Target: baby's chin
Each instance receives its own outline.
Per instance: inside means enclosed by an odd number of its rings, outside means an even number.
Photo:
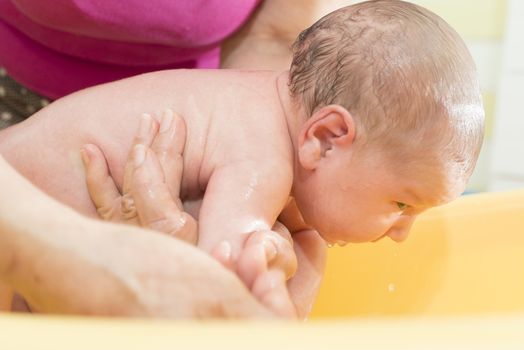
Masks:
[[[330,225],[322,226],[323,222],[317,223],[319,225],[309,224],[310,228],[317,231],[328,247],[338,246],[342,247],[348,244],[361,243],[366,243],[373,242],[376,240],[378,240],[376,235],[372,235],[364,234],[356,232],[340,232],[340,230],[335,230],[338,232],[333,232]]]
[[[342,238],[324,234],[319,231],[320,235],[325,242],[328,247],[338,246],[342,247],[348,244],[367,243],[376,242],[383,238],[383,236],[376,238],[371,239],[368,237],[362,237],[358,236],[354,237],[346,237]]]
[[[338,246],[342,247],[348,244],[349,243],[354,243],[346,240],[336,239],[326,236],[319,232],[320,235],[325,242],[328,247]]]

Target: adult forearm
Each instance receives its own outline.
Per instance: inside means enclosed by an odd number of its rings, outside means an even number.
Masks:
[[[292,40],[277,39],[269,37],[258,37],[254,35],[242,33],[224,42],[221,53],[221,68],[228,69],[248,69],[271,70],[279,71],[289,69],[292,57],[291,50]]]
[[[260,316],[266,314],[237,279],[206,255],[178,240],[155,233],[124,226],[106,224],[98,226],[98,222],[86,231],[84,225],[70,231],[71,227],[61,230],[50,239],[30,237],[21,239],[11,247],[18,252],[5,279],[38,310],[42,312],[107,315],[156,317],[239,317]]]
[[[308,27],[323,16],[338,8],[360,2],[356,0],[263,0],[256,12],[244,26],[233,35],[224,41],[221,52],[221,68],[285,70],[290,68],[292,57],[291,48],[299,33]]]
[[[86,262],[84,257],[78,254],[74,239],[82,242],[87,250],[92,243],[92,233],[88,232],[90,227],[87,221],[71,210],[62,206],[38,191],[29,183],[15,172],[4,160],[0,158],[0,192],[2,196],[0,203],[0,279],[23,295],[33,306],[42,311],[63,312],[69,309],[73,312],[79,312],[80,305],[73,305],[77,302],[85,307],[87,313],[93,307],[91,299],[82,300],[83,294],[92,288],[85,287],[87,282],[92,285],[98,285],[96,289],[115,288],[117,284],[107,282],[108,276],[97,270],[97,266]]]

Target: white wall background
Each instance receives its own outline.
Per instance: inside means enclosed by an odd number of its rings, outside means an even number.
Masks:
[[[499,86],[496,108],[492,151],[490,157],[489,181],[488,190],[505,190],[517,188],[524,188],[524,120],[523,116],[524,96],[524,0],[508,0],[507,9],[507,23],[504,43]]]

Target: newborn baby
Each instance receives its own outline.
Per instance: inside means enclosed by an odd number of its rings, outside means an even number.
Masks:
[[[112,176],[121,189],[125,162],[143,111],[157,116],[168,107],[184,118],[187,129],[181,197],[185,205],[198,207],[199,232],[198,245],[237,271],[243,268],[237,265],[245,243],[254,232],[271,230],[277,219],[292,233],[304,230],[316,230],[327,243],[366,242],[388,236],[397,242],[405,239],[413,221],[423,210],[451,201],[462,193],[476,163],[483,137],[483,112],[474,63],[463,42],[453,29],[433,13],[410,3],[392,0],[364,2],[340,9],[324,17],[300,34],[293,47],[294,58],[289,72],[176,70],[151,73],[84,90],[56,101],[24,122],[0,133],[0,152],[18,171],[49,194],[85,214],[97,215],[86,188],[80,150],[85,143],[97,145],[106,158]],[[174,117],[168,112],[159,122],[161,131],[172,128]],[[245,271],[240,276],[250,288],[257,277],[255,272]],[[153,123],[145,116],[140,127],[147,133]],[[293,262],[286,266],[287,276],[293,274]]]

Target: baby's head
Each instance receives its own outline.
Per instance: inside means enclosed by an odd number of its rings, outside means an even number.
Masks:
[[[399,242],[405,238],[416,215],[426,209],[453,200],[462,193],[476,163],[482,142],[484,116],[475,66],[466,46],[456,32],[438,16],[414,4],[392,0],[381,0],[361,3],[338,10],[326,16],[301,33],[294,45],[294,57],[290,72],[289,86],[295,102],[307,119],[302,127],[297,145],[296,173],[293,193],[305,221],[319,230],[325,239],[332,242],[353,242],[374,241],[386,235]]]

